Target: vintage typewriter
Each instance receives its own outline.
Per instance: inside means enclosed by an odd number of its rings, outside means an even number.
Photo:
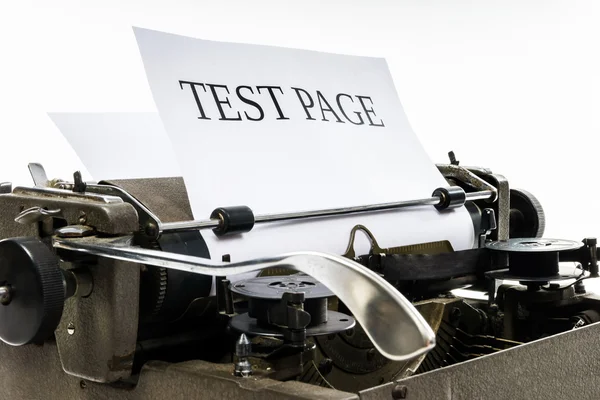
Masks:
[[[596,238],[585,238],[581,242],[544,238],[544,211],[534,195],[510,187],[504,177],[484,168],[462,167],[450,153],[451,163],[437,166],[449,185],[433,190],[430,198],[376,205],[261,216],[244,206],[219,208],[206,220],[193,220],[183,178],[170,178],[85,182],[77,171],[69,181],[49,180],[40,164],[30,164],[34,186],[13,188],[9,182],[0,187],[0,398],[5,399],[404,399],[463,399],[598,398],[596,368],[600,363],[600,302],[597,295],[586,289],[586,279],[598,277]],[[367,226],[358,225],[349,233],[347,254],[296,253],[243,262],[211,259],[202,235],[251,234],[255,224],[306,218],[328,218],[342,214],[378,212],[425,205],[444,210],[465,206],[469,211],[477,240],[469,250],[454,251],[448,241],[381,249]],[[369,254],[354,254],[355,234],[367,235],[372,245]],[[229,278],[241,274],[246,277],[235,281]]]

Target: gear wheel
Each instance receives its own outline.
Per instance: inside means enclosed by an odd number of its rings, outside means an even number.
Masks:
[[[142,319],[146,322],[161,322],[177,319],[186,311],[192,301],[197,298],[208,297],[212,286],[212,277],[153,266],[145,266],[141,278],[140,308]],[[178,254],[182,254],[205,258],[210,258],[208,250],[200,232],[192,232],[168,233],[162,235],[158,242],[149,243],[145,245],[155,249]]]
[[[166,268],[151,266],[145,266],[140,277],[141,281],[141,289],[140,298],[143,300],[140,305],[142,315],[149,316],[154,316],[160,313],[166,296],[168,283],[168,274]],[[160,245],[155,241],[147,243],[145,247],[147,247],[153,250],[160,250]]]
[[[163,306],[167,294],[168,280],[168,271],[164,268],[152,266],[145,266],[140,277],[141,281],[141,288],[140,299],[144,300],[140,302],[141,314],[145,316],[155,316],[159,314]]]

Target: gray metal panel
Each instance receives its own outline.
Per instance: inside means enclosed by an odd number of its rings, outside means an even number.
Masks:
[[[88,266],[93,278],[94,286],[92,294],[86,298],[73,297],[66,301],[62,318],[56,332],[56,336],[63,368],[74,375],[99,382],[110,382],[130,377],[137,340],[140,269],[140,265],[114,260],[100,259],[98,265]]]
[[[600,399],[600,323],[592,325],[543,339],[466,362],[412,377],[361,392],[360,396],[362,400],[390,399],[393,388],[397,385],[406,386],[406,400],[446,399],[450,400],[475,399],[497,400],[516,399]]]

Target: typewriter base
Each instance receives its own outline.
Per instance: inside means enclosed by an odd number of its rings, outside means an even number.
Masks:
[[[318,399],[339,400],[357,398],[355,394],[347,393],[313,386],[297,382],[281,382],[269,379],[253,378],[239,378],[232,376],[232,364],[217,364],[201,361],[194,361],[176,364],[155,361],[146,364],[142,370],[139,382],[135,389],[120,388],[88,381],[63,373],[56,345],[52,343],[47,343],[43,346],[11,347],[0,343],[0,370],[2,386],[0,390],[0,399],[57,400],[93,399],[108,400],[199,399],[253,399],[257,400]]]
[[[126,389],[85,381],[63,373],[56,347],[52,342],[41,346],[12,347],[0,344],[0,373],[2,377],[1,399],[61,399],[180,399],[215,399],[232,398],[266,400],[273,399],[362,399],[366,400],[393,399],[509,399],[577,399],[596,398],[600,385],[600,377],[597,373],[600,368],[600,322],[582,328],[536,341],[480,358],[375,387],[355,394],[327,389],[297,382],[282,382],[256,377],[243,379],[232,376],[231,365],[194,361],[177,364],[154,362],[146,364],[136,389]]]

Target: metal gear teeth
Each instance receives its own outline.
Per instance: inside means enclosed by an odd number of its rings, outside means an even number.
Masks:
[[[158,275],[158,291],[153,311],[153,315],[158,315],[161,311],[167,294],[168,280],[168,272],[166,268],[158,267],[156,268]],[[149,247],[156,250],[160,250],[160,247],[156,241],[152,241]]]
[[[158,267],[158,273],[159,285],[157,298],[153,314],[156,315],[160,312],[163,306],[167,291],[168,279],[167,270],[166,268]]]

